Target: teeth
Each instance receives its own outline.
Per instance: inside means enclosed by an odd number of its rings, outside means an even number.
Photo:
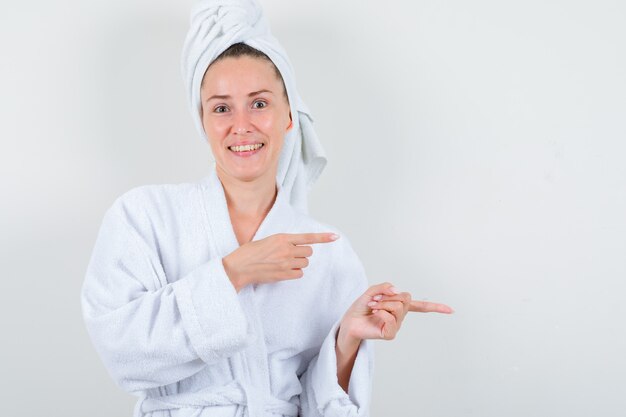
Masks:
[[[250,151],[258,149],[262,147],[263,145],[262,143],[259,143],[255,144],[237,146],[234,146],[228,147],[232,150],[236,152]]]

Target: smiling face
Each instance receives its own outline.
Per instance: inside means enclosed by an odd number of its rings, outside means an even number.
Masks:
[[[228,57],[214,62],[208,69],[204,76],[201,88],[202,112],[202,122],[209,141],[219,174],[227,176],[231,179],[248,182],[253,181],[275,181],[280,153],[285,135],[292,127],[289,104],[285,96],[282,81],[278,79],[272,64],[264,59],[246,56]]]

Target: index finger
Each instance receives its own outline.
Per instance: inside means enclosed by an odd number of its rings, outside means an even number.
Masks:
[[[411,300],[409,308],[409,311],[416,312],[435,312],[449,314],[453,313],[453,309],[450,307],[444,304],[423,301]]]
[[[301,233],[299,234],[287,234],[287,240],[295,245],[299,245],[321,243],[326,243],[334,241],[340,237],[336,234],[332,233]]]

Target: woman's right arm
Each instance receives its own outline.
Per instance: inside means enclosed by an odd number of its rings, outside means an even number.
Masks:
[[[133,392],[170,384],[195,374],[208,364],[216,363],[242,349],[246,342],[247,322],[234,288],[226,274],[220,258],[208,260],[177,280],[167,279],[156,251],[146,243],[138,230],[125,221],[118,204],[114,204],[105,214],[87,270],[81,294],[82,312],[91,340],[109,372],[118,385],[126,391]]]

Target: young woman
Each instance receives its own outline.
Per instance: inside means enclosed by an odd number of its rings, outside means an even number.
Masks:
[[[373,366],[373,339],[393,339],[408,311],[451,313],[449,306],[415,301],[388,282],[369,286],[363,268],[348,239],[335,228],[319,223],[306,214],[306,191],[322,169],[310,170],[311,150],[319,149],[305,108],[295,90],[289,62],[264,27],[260,12],[255,3],[203,1],[195,8],[182,62],[191,68],[189,80],[194,115],[216,161],[208,176],[192,183],[140,186],[121,195],[106,212],[89,264],[82,293],[83,316],[95,346],[116,384],[139,397],[134,416],[304,416],[368,416]]]

